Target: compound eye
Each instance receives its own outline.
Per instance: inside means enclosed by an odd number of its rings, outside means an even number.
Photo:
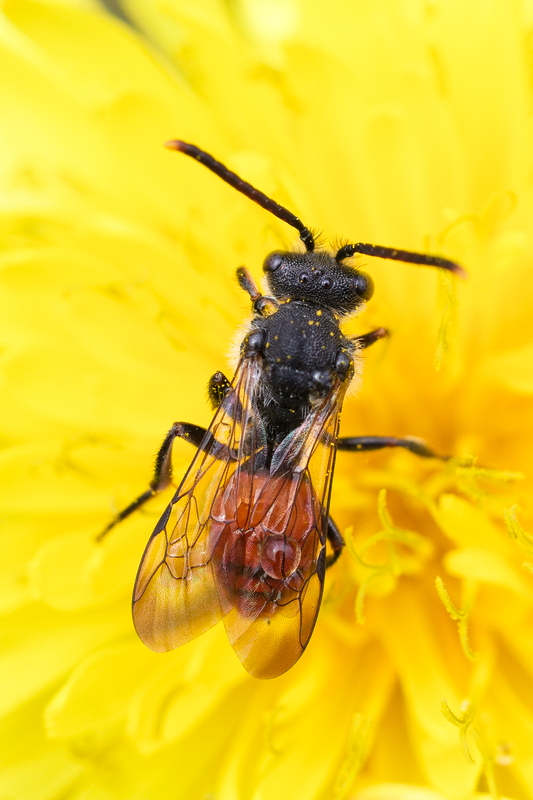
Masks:
[[[282,265],[283,261],[283,255],[278,252],[274,252],[269,255],[266,258],[263,265],[263,270],[266,272],[274,272]]]
[[[374,290],[374,283],[371,277],[367,273],[359,272],[354,280],[354,287],[358,295],[364,300],[369,300],[373,296]]]

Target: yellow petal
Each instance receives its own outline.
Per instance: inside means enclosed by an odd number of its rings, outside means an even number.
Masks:
[[[472,547],[448,552],[444,562],[447,569],[451,574],[475,581],[485,582],[504,587],[530,600],[532,596],[533,588],[529,586],[525,576],[512,565],[507,563],[500,557],[488,549],[479,547]]]
[[[492,380],[504,386],[510,390],[526,394],[533,394],[533,345],[527,344],[512,351],[494,357],[485,362],[483,369]]]

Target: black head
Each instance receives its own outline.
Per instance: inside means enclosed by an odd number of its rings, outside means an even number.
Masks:
[[[349,314],[372,296],[374,288],[372,279],[367,274],[345,264],[338,263],[330,252],[322,251],[315,251],[303,253],[276,251],[267,256],[263,265],[270,293],[279,300],[297,300],[325,307],[340,315]]]

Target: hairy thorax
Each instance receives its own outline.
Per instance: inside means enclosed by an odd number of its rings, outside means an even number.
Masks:
[[[335,377],[339,354],[345,353],[353,357],[353,344],[341,332],[337,318],[327,309],[296,301],[281,304],[275,314],[253,321],[251,330],[262,330],[266,336],[262,350],[263,364],[263,382],[258,400],[261,415],[268,425],[276,426],[281,435],[297,427],[305,418],[313,401],[323,396],[330,390]]]

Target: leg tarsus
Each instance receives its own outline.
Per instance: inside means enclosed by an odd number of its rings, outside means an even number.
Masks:
[[[276,311],[279,307],[279,303],[274,297],[263,295],[257,286],[250,272],[245,266],[241,266],[236,270],[237,280],[240,287],[249,294],[251,300],[254,313],[258,316],[268,316]]]
[[[261,296],[261,292],[257,286],[253,277],[246,266],[239,266],[236,271],[236,275],[240,288],[244,290],[250,297],[253,305]]]
[[[368,347],[377,341],[390,335],[390,333],[385,327],[381,327],[364,335],[353,337],[352,341],[358,350],[367,348]]]
[[[96,542],[101,542],[108,532],[118,524],[140,508],[149,500],[155,496],[156,491],[150,488],[139,496],[131,503],[117,514],[96,537]]]
[[[338,441],[338,450],[366,452],[386,448],[401,447],[408,450],[414,454],[426,458],[434,458],[446,461],[450,458],[436,453],[428,447],[424,441],[417,437],[405,437],[364,436],[360,437],[341,437]]]
[[[327,537],[333,551],[326,559],[326,569],[332,566],[338,559],[345,544],[344,540],[338,528],[331,517],[328,517],[328,524]]]

